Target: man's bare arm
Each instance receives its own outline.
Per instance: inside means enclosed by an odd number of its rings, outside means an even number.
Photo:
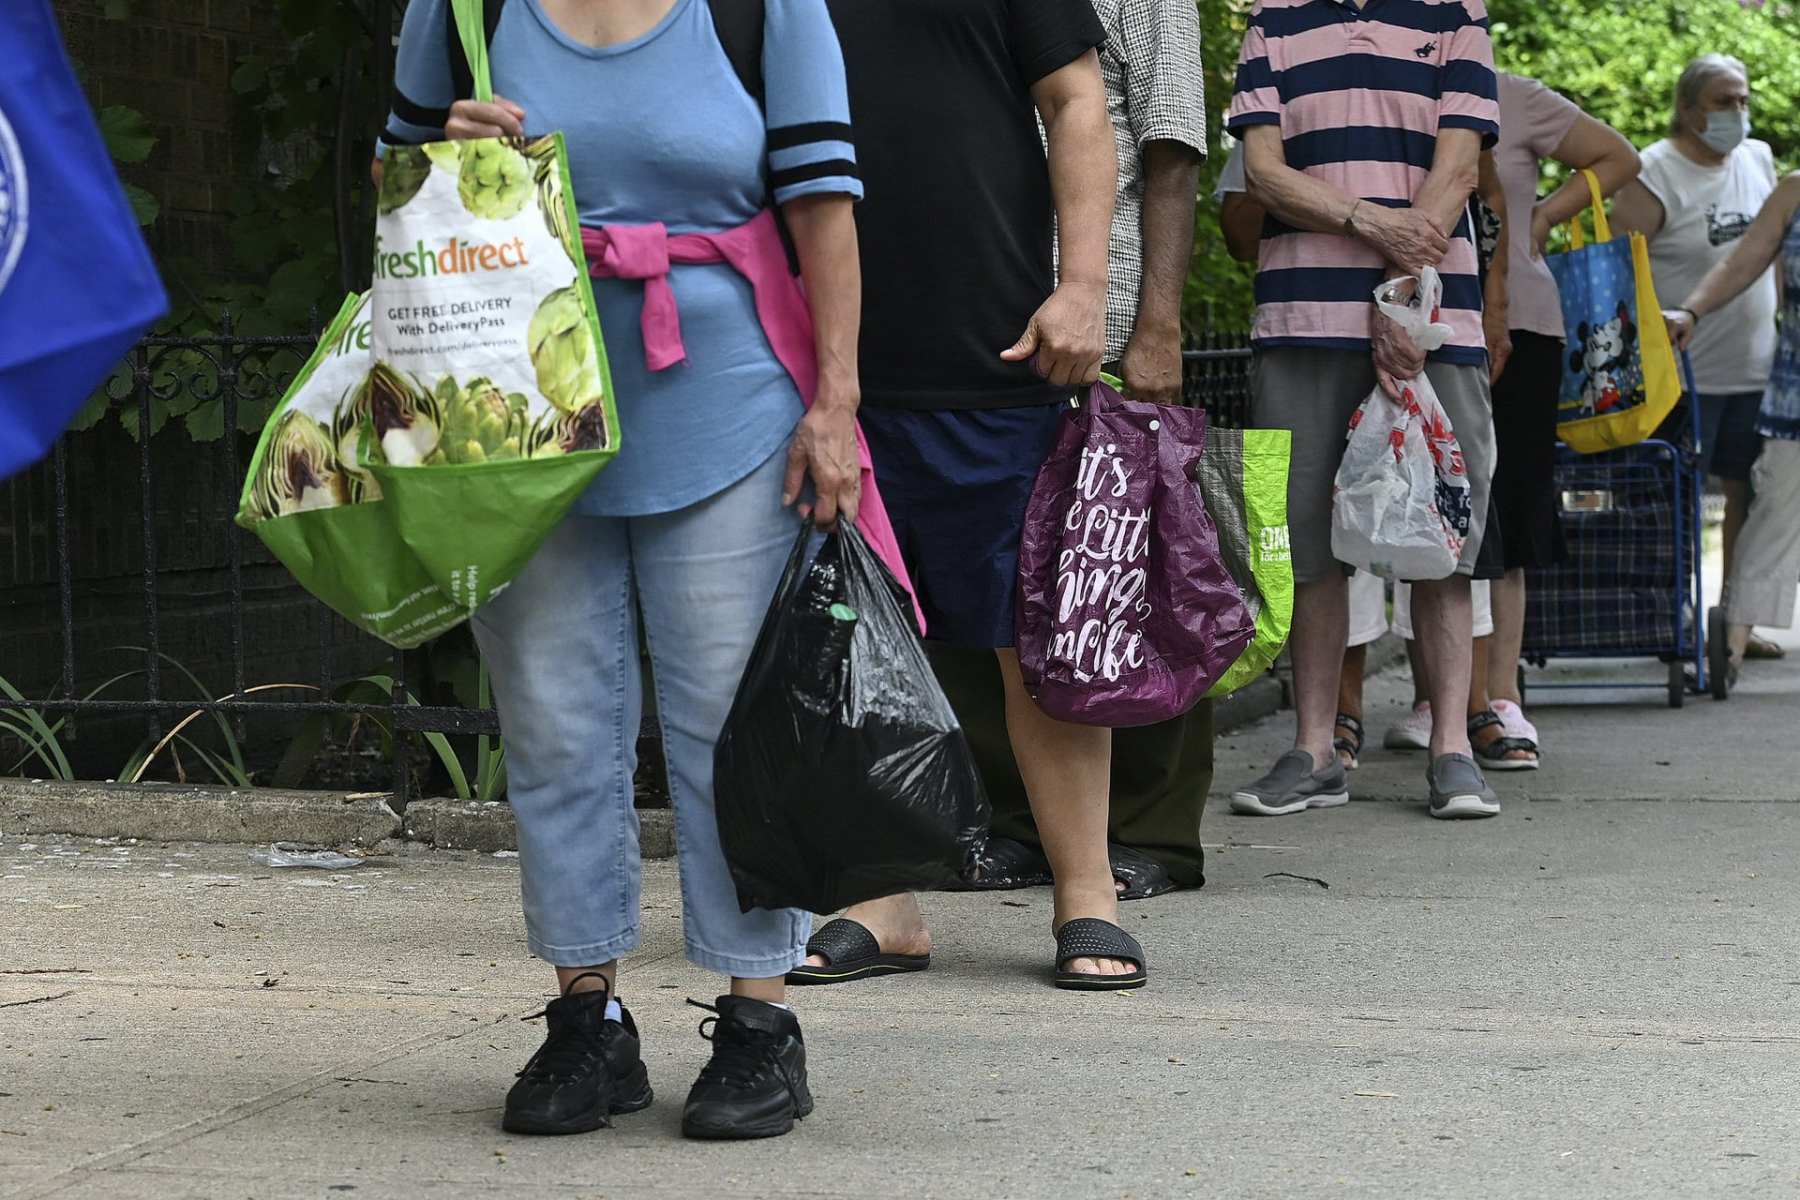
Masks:
[[[1458,128],[1444,128],[1437,135],[1432,166],[1425,180],[1413,197],[1413,210],[1424,214],[1445,234],[1452,233],[1467,211],[1469,201],[1480,181],[1481,134],[1473,130]],[[1407,267],[1406,263],[1394,262],[1394,266]],[[1424,264],[1436,266],[1438,262]]]
[[[1181,301],[1192,254],[1200,153],[1184,143],[1167,139],[1150,141],[1143,149],[1144,192],[1141,207],[1142,275],[1136,319],[1122,365],[1123,379],[1134,396],[1158,404],[1178,401],[1181,389]]]
[[[1033,85],[1032,93],[1046,132],[1050,175],[1057,222],[1060,277],[1055,291],[1032,317],[1018,341],[1000,354],[1008,362],[1033,361],[1039,374],[1058,387],[1095,381],[1105,352],[1105,304],[1108,273],[1108,242],[1114,207],[1117,170],[1116,151],[1097,54],[1091,51]]]
[[[1634,180],[1620,189],[1613,199],[1611,222],[1614,233],[1622,235],[1638,231],[1648,239],[1654,239],[1663,228],[1666,217],[1663,205],[1641,180]]]
[[[1256,200],[1287,223],[1301,229],[1352,236],[1378,251],[1387,261],[1410,272],[1440,263],[1448,250],[1447,226],[1416,202],[1414,208],[1389,208],[1350,195],[1287,165],[1282,137],[1276,125],[1254,125],[1245,130],[1245,167],[1250,193]],[[1474,158],[1470,158],[1469,190],[1474,187]],[[1444,157],[1444,138],[1439,138],[1439,158]],[[1478,138],[1471,133],[1472,145],[1478,148]]]
[[[1115,200],[1117,163],[1111,122],[1108,114],[1105,89],[1096,53],[1092,51],[1040,81],[1031,89],[1046,131],[1050,174],[1058,224],[1059,265],[1062,280],[1105,285],[1108,269],[1108,242]]]
[[[1228,193],[1221,199],[1219,223],[1230,256],[1237,261],[1254,264],[1258,258],[1261,235],[1266,216],[1265,208],[1247,193]]]

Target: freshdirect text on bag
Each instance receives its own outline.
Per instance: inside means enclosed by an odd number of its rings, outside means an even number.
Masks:
[[[407,279],[513,269],[528,265],[523,239],[516,237],[504,243],[466,243],[454,236],[440,249],[430,250],[421,239],[412,250],[401,252],[385,251],[379,233],[376,238],[375,279]]]

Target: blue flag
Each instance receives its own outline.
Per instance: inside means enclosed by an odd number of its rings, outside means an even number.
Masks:
[[[63,50],[49,0],[8,0],[0,6],[0,45],[7,48],[5,70],[0,72],[0,480],[43,458],[85,400],[146,328],[167,311],[167,299],[90,109]]]

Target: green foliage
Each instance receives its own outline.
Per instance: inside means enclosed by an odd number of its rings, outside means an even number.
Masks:
[[[1791,0],[1748,7],[1735,0],[1635,0],[1627,6],[1591,0],[1489,0],[1497,63],[1504,69],[1537,79],[1581,105],[1589,114],[1616,127],[1641,148],[1666,135],[1676,80],[1690,59],[1707,52],[1729,53],[1745,61],[1752,76],[1754,136],[1770,142],[1778,162],[1792,167],[1800,163],[1800,14]]]
[[[96,115],[106,148],[114,161],[123,164],[143,163],[149,157],[157,142],[144,115],[136,109],[115,105],[99,109]],[[125,190],[139,226],[151,226],[160,215],[161,207],[155,196],[141,187],[127,183]]]
[[[252,283],[209,279],[187,262],[162,263],[177,305],[160,332],[192,335],[210,332],[219,309],[232,309],[242,334],[293,333],[361,282],[373,198],[365,174],[385,100],[374,78],[376,5],[370,0],[271,0],[290,42],[283,58],[248,57],[236,64],[230,83],[237,98],[235,141],[240,161],[258,163],[232,197],[231,246],[236,265]],[[1795,0],[1744,5],[1736,0],[1489,0],[1499,65],[1542,80],[1644,146],[1663,135],[1674,81],[1689,58],[1711,49],[1735,53],[1752,67],[1756,135],[1770,141],[1783,164],[1800,166],[1800,51]],[[1250,0],[1196,0],[1201,15],[1211,153],[1203,171],[1193,264],[1183,298],[1189,331],[1246,329],[1253,310],[1250,269],[1229,260],[1211,196],[1229,144],[1223,125]],[[156,144],[140,114],[117,106],[100,114],[109,145],[122,163],[144,162]],[[177,417],[198,441],[222,436],[224,423],[216,401],[194,404],[178,399],[153,403],[152,430]],[[161,212],[157,197],[134,186],[128,190],[141,223],[154,224]],[[254,432],[267,419],[269,403],[240,406],[239,429]],[[213,368],[191,354],[170,367],[207,380]],[[112,406],[98,395],[80,417],[83,424],[98,422]],[[106,0],[105,13],[116,21],[130,17],[130,0]],[[136,434],[138,413],[130,403],[116,406],[119,421]],[[112,381],[114,395],[130,391],[127,376]]]
[[[1187,331],[1195,334],[1207,330],[1237,331],[1249,328],[1253,307],[1251,267],[1231,260],[1219,227],[1218,206],[1212,198],[1219,174],[1226,161],[1230,140],[1224,130],[1225,115],[1231,102],[1236,67],[1250,5],[1248,0],[1198,0],[1202,31],[1202,51],[1211,148],[1202,172],[1193,261],[1184,293],[1183,312]]]
[[[102,108],[96,114],[99,127],[108,152],[115,161],[123,163],[141,163],[147,159],[157,142],[144,115],[137,110],[126,106],[115,105]]]
[[[179,257],[158,256],[173,310],[154,333],[181,336],[217,334],[219,313],[232,312],[235,333],[246,336],[291,334],[310,328],[315,311],[332,310],[346,292],[363,286],[371,250],[373,196],[367,168],[387,101],[384,83],[375,78],[379,52],[376,18],[390,15],[390,6],[376,0],[270,0],[285,39],[279,59],[248,56],[237,64],[230,81],[234,97],[232,140],[241,180],[231,196],[227,235],[234,272],[228,279]],[[179,350],[161,356],[155,368],[159,377],[193,382],[168,399],[152,396],[151,434],[178,417],[193,440],[212,441],[224,435],[223,405],[216,393],[217,365],[200,353]],[[127,106],[108,106],[97,114],[114,160],[124,165],[149,162],[157,143],[143,114]],[[142,432],[129,367],[122,364],[80,412],[74,428],[89,428],[111,413],[135,437]],[[157,195],[130,183],[126,189],[139,223],[154,228],[164,209]],[[238,430],[255,433],[266,421],[277,396],[239,404]],[[125,21],[133,15],[130,0],[108,0],[103,11],[108,20]],[[254,373],[266,363],[239,363],[240,373]]]
[[[502,738],[482,734],[463,744],[468,758],[442,733],[395,730],[383,714],[349,716],[316,711],[308,715],[288,743],[270,781],[276,787],[303,787],[310,768],[329,737],[355,744],[363,730],[374,730],[382,757],[391,760],[417,741],[431,750],[457,799],[486,802],[503,800],[507,787],[506,751]],[[114,773],[120,782],[137,782],[166,754],[170,770],[179,782],[189,781],[184,755],[199,763],[214,782],[243,789],[256,786],[231,719],[216,710],[197,709],[180,720],[162,738],[146,738]],[[15,703],[0,709],[0,749],[16,757],[0,760],[0,776],[29,772],[34,776],[72,783],[78,776],[60,739],[70,718],[49,718],[4,677],[0,677],[0,696]],[[395,702],[396,689],[392,676],[376,673],[349,680],[331,694],[335,702],[386,706]],[[472,690],[469,699],[484,709],[493,701],[487,669],[471,656],[466,662]],[[194,697],[210,704],[217,699],[184,664],[164,653],[157,658],[188,684]],[[146,673],[140,668],[110,677],[80,698],[91,701]],[[235,699],[271,691],[318,690],[304,684],[264,684],[226,698]],[[211,723],[216,735],[204,743],[189,730]],[[148,651],[142,646],[112,646],[111,651],[141,657]],[[416,707],[420,700],[409,690],[399,695],[400,703]],[[448,639],[445,658],[454,658],[455,639]]]
[[[446,776],[457,800],[497,801],[504,796],[506,788],[505,750],[501,738],[481,734],[476,740],[476,780],[472,787],[461,759],[447,737],[441,733],[406,731],[402,737],[422,739],[436,757]],[[369,703],[368,691],[385,703],[394,702],[396,691],[393,677],[383,674],[372,674],[353,681],[348,695]],[[391,755],[398,751],[399,741],[385,720],[377,716],[371,718],[381,732],[384,749]],[[479,684],[480,698],[484,708],[491,700],[486,669],[481,667]],[[408,690],[399,697],[405,705],[417,707],[420,701]]]
[[[423,744],[437,761],[453,795],[462,800],[497,801],[505,797],[507,783],[505,747],[501,738],[481,734],[473,739],[473,758],[469,760],[445,734],[395,729],[385,715],[378,712],[367,715],[309,713],[290,741],[271,777],[271,786],[291,788],[303,787],[316,758],[329,742],[353,747],[371,732],[380,757],[390,763],[417,743]],[[422,692],[432,703],[454,702],[486,709],[493,704],[487,671],[474,651],[472,637],[452,631],[430,643]],[[373,673],[350,680],[333,691],[332,699],[339,703],[388,706],[395,701],[395,684],[390,674]],[[419,694],[408,689],[401,702],[418,707]],[[467,767],[473,762],[473,780]]]
[[[56,780],[67,782],[74,778],[71,766],[57,735],[66,722],[49,723],[39,711],[31,707],[13,708],[0,709],[0,732],[21,743],[26,752],[7,774],[16,774],[34,759]],[[25,697],[5,677],[0,677],[0,695],[20,704],[26,703]]]
[[[203,765],[216,782],[237,788],[254,786],[245,767],[241,747],[228,720],[216,711],[211,714],[223,748],[208,749],[182,731],[202,717],[206,710],[195,710],[162,739],[145,739],[114,775],[122,782],[138,782],[161,751],[169,749],[177,781],[187,782],[187,771],[179,755],[184,749]],[[0,708],[0,733],[22,745],[24,754],[0,774],[15,775],[29,767],[56,781],[73,782],[77,778],[59,738],[70,720],[65,716],[52,722],[37,709],[29,706]],[[157,658],[186,678],[203,700],[211,703],[215,698],[186,666],[164,653]],[[146,671],[139,669],[112,676],[81,697],[83,701],[97,699],[120,683],[143,676]],[[0,676],[0,694],[22,706],[30,704],[15,686]],[[141,655],[148,652],[141,646],[117,646],[111,650]]]
[[[1772,144],[1778,163],[1800,168],[1800,4],[1793,0],[1630,0],[1487,0],[1499,67],[1535,78],[1568,96],[1593,116],[1615,126],[1641,148],[1666,134],[1675,82],[1688,60],[1709,50],[1733,54],[1745,61],[1752,73],[1754,135]],[[1253,309],[1250,269],[1230,260],[1218,228],[1218,207],[1210,196],[1230,142],[1222,130],[1250,0],[1199,0],[1213,153],[1204,171],[1194,258],[1184,297],[1184,314],[1190,331],[1247,329]]]

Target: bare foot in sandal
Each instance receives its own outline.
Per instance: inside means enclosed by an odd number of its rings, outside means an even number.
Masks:
[[[882,953],[887,955],[928,956],[932,949],[932,940],[917,898],[908,892],[852,906],[842,916],[863,926],[874,936]],[[821,967],[830,966],[828,956],[812,953],[806,960],[806,966]]]
[[[1365,732],[1360,716],[1345,712],[1338,712],[1335,721],[1333,747],[1346,771],[1356,771],[1360,765],[1360,755],[1364,746]]]
[[[1539,758],[1535,743],[1527,738],[1508,736],[1502,718],[1491,710],[1469,717],[1468,732],[1475,759],[1486,770],[1529,770],[1538,768]]]
[[[1104,892],[1090,895],[1075,887],[1057,887],[1055,896],[1053,929],[1059,930],[1070,921],[1084,917],[1096,918],[1115,925],[1119,916],[1116,894],[1109,896]],[[1074,975],[1089,975],[1097,977],[1111,977],[1131,975],[1140,970],[1140,964],[1128,959],[1077,957],[1062,963],[1060,969]]]

